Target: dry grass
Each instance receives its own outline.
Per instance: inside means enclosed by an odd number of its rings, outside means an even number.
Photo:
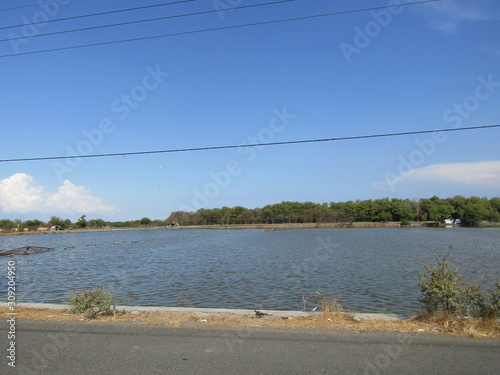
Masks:
[[[134,324],[147,324],[174,327],[221,327],[287,329],[336,330],[357,332],[368,331],[403,332],[463,335],[476,338],[489,337],[500,337],[500,328],[498,322],[466,319],[459,319],[441,316],[437,318],[413,318],[402,320],[372,319],[358,318],[353,315],[333,311],[320,313],[308,316],[293,316],[269,315],[259,318],[252,314],[210,313],[176,312],[119,313],[114,316],[100,316],[93,320],[84,320],[82,315],[72,313],[68,310],[55,310],[18,307],[16,311],[18,320],[78,322],[85,324],[105,323],[109,324],[123,322]],[[7,308],[0,308],[0,314],[6,319]]]
[[[458,318],[448,314],[438,314],[430,317],[415,318],[415,321],[426,324],[435,325],[443,333],[463,335],[476,338],[485,337],[500,337],[500,324],[496,319],[464,318]]]

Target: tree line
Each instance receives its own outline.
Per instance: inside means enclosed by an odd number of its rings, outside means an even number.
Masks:
[[[460,219],[471,226],[481,221],[500,222],[500,197],[490,199],[475,197],[468,198],[461,196],[443,199],[436,196],[431,198],[409,199],[386,198],[371,200],[361,200],[342,202],[319,203],[307,202],[283,202],[265,206],[261,208],[249,209],[241,206],[206,209],[202,208],[194,212],[178,211],[172,212],[166,220],[152,220],[146,217],[138,220],[110,222],[102,219],[93,219],[87,220],[84,214],[74,224],[70,220],[54,216],[46,223],[39,220],[30,220],[22,221],[18,219],[13,221],[6,219],[0,220],[0,229],[8,230],[21,229],[36,230],[42,227],[62,229],[141,227],[162,227],[176,224],[181,226],[200,225],[247,224],[309,223],[364,222],[382,222],[395,221],[406,223],[413,221],[442,221],[446,219]]]
[[[352,222],[381,222],[396,221],[400,222],[421,221],[441,221],[447,219],[460,219],[469,224],[474,224],[481,221],[500,222],[500,198],[496,197],[491,199],[475,197],[466,198],[462,196],[444,199],[435,196],[428,199],[394,199],[385,198],[373,200],[362,200],[342,202],[319,203],[307,202],[283,202],[265,206],[261,208],[250,209],[240,206],[209,209],[200,209],[195,212],[177,211],[172,213],[166,222],[182,225],[247,224],[305,223]]]
[[[82,215],[75,223],[68,219],[64,219],[56,216],[52,216],[49,221],[45,222],[38,220],[27,220],[23,221],[19,219],[14,220],[4,219],[0,219],[0,229],[7,230],[37,230],[43,228],[48,229],[53,228],[57,230],[78,229],[93,228],[91,229],[108,228],[161,227],[169,225],[166,220],[152,220],[146,217],[139,220],[123,221],[112,222],[101,219],[93,219],[87,220],[86,215]]]

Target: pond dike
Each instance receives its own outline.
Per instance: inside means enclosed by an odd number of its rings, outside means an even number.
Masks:
[[[117,305],[116,308],[119,311],[123,311],[134,314],[154,312],[187,312],[197,314],[201,316],[208,314],[218,313],[235,314],[255,314],[255,310],[241,309],[209,308],[170,307],[160,306],[133,306]],[[58,310],[69,309],[70,305],[60,304],[38,303],[16,303],[16,308],[24,308],[45,309]],[[379,319],[392,320],[403,319],[403,317],[398,315],[392,314],[362,313],[354,313],[346,312],[354,317],[362,319]],[[257,310],[263,313],[278,316],[308,316],[321,314],[321,312],[288,311],[282,310]],[[8,307],[8,303],[0,303],[0,308],[4,307]]]

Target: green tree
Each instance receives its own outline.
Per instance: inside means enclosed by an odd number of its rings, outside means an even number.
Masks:
[[[234,223],[241,223],[240,219],[240,215],[245,212],[248,211],[245,207],[239,206],[237,206],[233,208],[231,214],[231,222]]]
[[[35,230],[42,226],[46,225],[45,224],[44,222],[34,219],[36,220],[27,220],[23,222],[21,226],[30,230]]]
[[[144,218],[140,219],[139,223],[142,225],[147,226],[151,224],[152,222],[152,220],[146,217],[142,217]]]
[[[344,204],[345,211],[349,214],[350,221],[357,221],[358,219],[358,211],[359,211],[357,202],[349,201],[345,203]]]
[[[391,209],[392,215],[392,220],[397,221],[409,221],[414,219],[416,215],[414,204],[408,199],[403,200],[399,199],[392,199],[391,201],[392,211]]]
[[[233,209],[229,207],[225,206],[223,206],[220,210],[220,223],[223,224],[230,224],[233,216]]]
[[[102,219],[92,219],[87,222],[87,226],[93,228],[101,228],[106,226],[107,225],[105,221]]]
[[[264,223],[270,223],[270,224],[274,223],[274,215],[273,210],[269,207],[271,206],[266,206],[261,210],[260,211],[260,215],[259,222]]]
[[[56,226],[54,227],[59,227],[59,229],[65,229],[71,224],[70,220],[65,220],[61,218],[56,216],[52,216],[49,221],[48,224],[50,227]],[[69,223],[68,225],[68,221],[69,221]]]
[[[75,224],[78,228],[82,229],[86,228],[87,224],[86,217],[86,215],[82,215],[79,219]]]
[[[464,217],[468,224],[475,224],[480,221],[487,220],[492,216],[493,212],[492,208],[488,200],[484,198],[482,199],[478,197],[472,197],[468,199],[465,205],[465,210]]]
[[[363,201],[357,200],[356,203],[358,209],[357,210],[356,221],[366,222],[370,222],[374,220],[377,213],[377,205],[371,200],[365,200]]]
[[[151,225],[157,227],[162,227],[166,226],[166,220],[154,219],[153,221],[152,219]]]
[[[1,220],[0,221],[0,229],[8,230],[12,229],[16,227],[16,224],[10,220],[8,219],[3,219]]]
[[[427,220],[434,221],[440,221],[451,218],[454,209],[452,205],[448,202],[436,196],[429,199],[422,199],[423,210],[424,210],[426,214]]]
[[[192,212],[182,211],[176,211],[171,213],[169,217],[167,219],[167,223],[168,225],[173,224],[177,224],[182,226],[194,224],[192,220],[194,215]]]
[[[255,214],[253,210],[247,210],[240,213],[237,219],[239,223],[246,224],[252,224],[256,222]]]
[[[455,219],[460,219],[464,218],[466,207],[467,201],[468,199],[463,196],[457,195],[452,198],[448,198],[447,200],[453,207],[453,211],[452,218]]]
[[[495,197],[490,200],[490,204],[493,210],[495,210],[499,215],[500,213],[500,199],[499,197]]]
[[[374,219],[376,221],[383,222],[387,222],[391,220],[392,220],[392,215],[389,213],[385,211],[382,211],[377,214]]]

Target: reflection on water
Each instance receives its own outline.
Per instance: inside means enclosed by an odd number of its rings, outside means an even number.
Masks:
[[[0,249],[10,249],[26,245],[56,247],[52,252],[30,256],[0,257],[0,275],[7,274],[7,260],[15,260],[17,264],[18,302],[39,302],[62,303],[71,290],[81,290],[101,285],[108,289],[115,289],[118,298],[137,296],[126,304],[139,305],[279,309],[300,309],[303,297],[318,291],[340,297],[346,307],[365,312],[376,312],[386,310],[392,313],[411,314],[418,310],[417,294],[414,287],[419,272],[423,270],[422,261],[433,262],[432,253],[444,254],[451,250],[451,260],[464,273],[488,274],[485,283],[498,278],[500,265],[500,228],[368,228],[364,229],[307,229],[266,232],[258,230],[161,230],[67,233],[26,236],[0,237]],[[6,300],[6,278],[2,277],[0,283],[1,302]]]

